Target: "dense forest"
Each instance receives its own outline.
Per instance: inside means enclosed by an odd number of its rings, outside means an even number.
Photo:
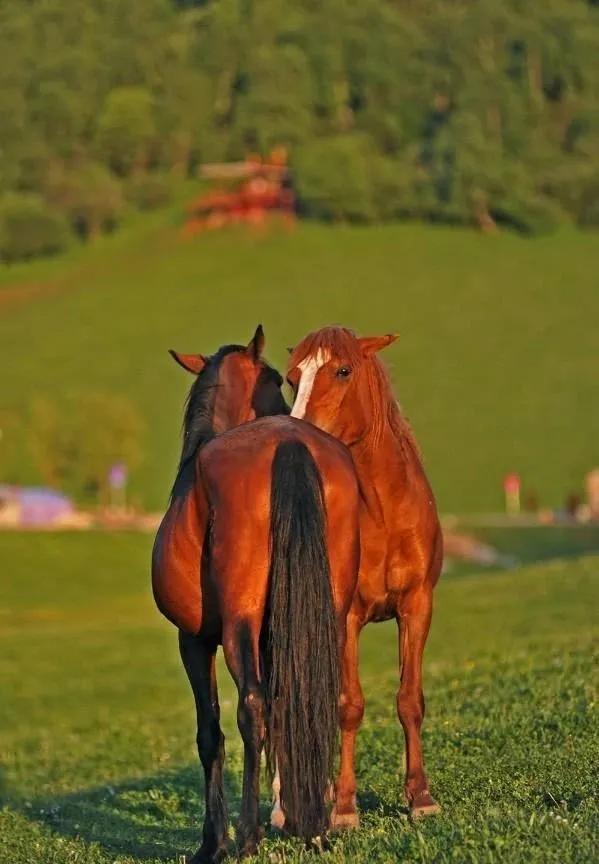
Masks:
[[[0,5],[0,255],[6,260],[59,250],[73,234],[88,238],[116,226],[126,208],[156,206],[165,202],[175,178],[193,176],[202,161],[234,159],[282,145],[289,150],[300,213],[325,220],[373,221],[409,218],[476,225],[487,231],[503,224],[525,232],[546,231],[565,219],[584,226],[599,225],[599,3],[577,0],[326,0],[44,0]]]

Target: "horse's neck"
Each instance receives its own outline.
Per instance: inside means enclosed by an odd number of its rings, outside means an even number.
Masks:
[[[380,439],[374,446],[366,439],[351,447],[352,454],[363,499],[370,514],[377,523],[383,522],[389,516],[389,512],[410,496],[420,494],[420,482],[413,482],[421,477],[426,481],[419,458],[410,443],[401,441],[387,424]]]

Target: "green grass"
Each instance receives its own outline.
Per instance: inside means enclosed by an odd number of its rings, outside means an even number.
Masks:
[[[455,522],[451,519],[446,528],[473,536],[497,550],[503,558],[498,564],[485,567],[485,572],[489,573],[509,567],[558,558],[570,558],[592,553],[599,553],[599,523],[580,524],[534,525],[525,525],[511,524],[508,519],[501,524],[485,524],[478,521],[465,519]],[[445,559],[445,569],[452,577],[479,572],[482,566],[474,561],[456,560]]]
[[[595,523],[582,524],[534,525],[520,526],[507,524],[485,525],[472,524],[466,520],[457,523],[456,530],[474,534],[482,541],[489,544],[505,555],[513,556],[518,563],[530,563],[560,557],[571,557],[591,553],[599,553],[599,524]]]
[[[593,684],[592,640],[598,599],[599,556],[559,560],[508,572],[443,579],[439,586],[432,634],[427,651],[425,747],[431,787],[444,808],[441,816],[413,826],[406,816],[401,791],[403,745],[393,705],[396,685],[396,638],[393,625],[370,626],[362,639],[362,670],[368,709],[359,744],[360,831],[335,838],[332,850],[318,860],[302,852],[299,844],[270,838],[262,845],[258,861],[386,862],[530,862],[564,864],[596,861],[597,802],[593,798],[599,753]],[[154,610],[148,583],[149,537],[138,535],[97,533],[84,535],[0,534],[3,578],[0,612],[0,863],[5,864],[143,864],[173,862],[196,847],[202,809],[202,794],[194,747],[194,715],[191,695],[177,656],[175,632]],[[233,816],[239,811],[241,754],[231,682],[221,669],[221,698],[227,742],[227,788]]]
[[[208,352],[228,341],[248,340],[259,320],[265,324],[269,357],[283,367],[286,349],[311,329],[336,321],[366,333],[399,330],[402,339],[385,353],[401,402],[414,424],[442,510],[457,512],[496,510],[502,507],[501,479],[508,470],[521,471],[526,489],[534,489],[542,505],[560,505],[568,492],[581,489],[582,478],[596,459],[599,407],[596,397],[596,328],[599,306],[595,275],[599,270],[599,247],[595,236],[571,231],[530,241],[507,233],[488,238],[469,231],[411,225],[355,228],[302,225],[293,233],[258,237],[235,231],[182,240],[172,213],[148,217],[90,250],[75,250],[64,258],[1,271],[0,278],[0,365],[11,373],[3,376],[3,406],[25,413],[33,395],[106,389],[126,394],[138,404],[147,422],[146,459],[134,478],[133,492],[147,507],[162,507],[174,472],[183,398],[190,381],[165,354],[168,347]],[[8,479],[36,480],[24,446],[17,463],[1,469]]]

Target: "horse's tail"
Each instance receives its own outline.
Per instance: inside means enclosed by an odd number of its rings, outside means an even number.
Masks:
[[[268,712],[268,751],[270,768],[278,767],[281,784],[281,804],[289,830],[308,840],[323,834],[328,826],[326,795],[332,773],[338,724],[339,670],[336,622],[325,531],[325,512],[322,482],[317,466],[308,448],[298,440],[278,444],[272,467],[271,514],[271,560],[270,564],[265,677]]]

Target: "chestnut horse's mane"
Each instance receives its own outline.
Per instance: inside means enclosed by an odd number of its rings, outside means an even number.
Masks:
[[[369,435],[369,444],[373,449],[380,442],[385,426],[389,426],[395,438],[406,454],[411,453],[420,461],[421,454],[409,422],[403,415],[393,391],[388,371],[376,355],[365,358],[362,353],[357,336],[352,330],[338,326],[328,326],[310,334],[297,345],[290,358],[292,365],[298,365],[307,355],[314,355],[320,350],[331,355],[362,373],[360,385],[368,388],[370,398],[368,402],[371,410],[371,431]]]

